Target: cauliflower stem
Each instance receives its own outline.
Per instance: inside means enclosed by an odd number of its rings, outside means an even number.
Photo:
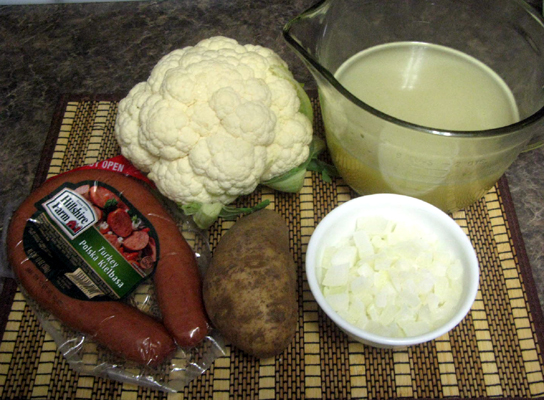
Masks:
[[[193,215],[193,220],[198,227],[202,229],[207,229],[220,217],[226,220],[234,220],[241,214],[249,214],[251,213],[267,207],[270,202],[269,200],[265,200],[252,207],[240,207],[240,208],[224,205],[221,203],[206,203],[206,204],[195,202],[185,205],[180,205],[180,207],[185,214],[189,216]]]
[[[262,183],[264,185],[276,190],[289,193],[295,193],[300,191],[303,185],[305,176],[307,171],[314,171],[321,175],[322,179],[326,182],[331,182],[333,177],[339,176],[335,167],[318,159],[319,154],[326,148],[324,141],[318,137],[314,137],[310,145],[310,153],[308,158],[304,163],[282,175]],[[240,207],[228,206],[218,202],[212,203],[204,203],[194,202],[184,205],[179,206],[185,214],[193,217],[195,224],[202,229],[207,229],[220,217],[227,220],[235,220],[239,215],[252,213],[268,206],[270,200],[265,200],[252,207]]]

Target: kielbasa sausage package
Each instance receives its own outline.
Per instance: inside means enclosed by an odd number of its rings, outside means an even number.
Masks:
[[[198,228],[171,203],[154,190],[153,184],[125,159],[120,156],[67,172],[49,179],[25,199],[12,215],[5,239],[7,259],[22,292],[45,329],[53,338],[71,366],[79,372],[138,384],[166,391],[179,391],[208,368],[215,359],[224,354],[224,345],[219,335],[211,329],[202,300],[201,277],[211,258],[206,233]]]

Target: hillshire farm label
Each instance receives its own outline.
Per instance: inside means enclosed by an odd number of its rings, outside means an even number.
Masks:
[[[151,275],[159,257],[159,243],[156,230],[141,211],[137,209],[116,189],[98,181],[90,180],[76,183],[66,182],[34,204],[37,210],[27,222],[23,236],[23,246],[28,257],[57,289],[63,293],[76,299],[97,301],[122,299],[127,296],[145,279]]]
[[[65,188],[51,199],[43,204],[45,210],[51,218],[57,221],[57,226],[61,227],[66,234],[72,239],[74,239],[98,221],[97,215],[92,206],[88,203],[72,190]]]

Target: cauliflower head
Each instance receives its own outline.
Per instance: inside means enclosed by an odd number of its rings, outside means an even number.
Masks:
[[[147,81],[137,84],[120,103],[115,128],[115,135],[121,149],[121,153],[152,180],[163,195],[181,204],[198,203],[214,203],[229,204],[239,196],[253,192],[257,185],[284,174],[305,162],[309,156],[309,147],[313,134],[309,116],[301,110],[301,87],[294,79],[285,62],[273,50],[255,45],[242,45],[232,39],[218,36],[203,40],[196,45],[173,51],[162,58],[153,69]]]

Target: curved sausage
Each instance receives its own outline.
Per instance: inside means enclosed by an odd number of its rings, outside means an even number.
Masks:
[[[35,300],[38,304],[72,329],[88,335],[90,339],[100,344],[116,354],[126,359],[140,364],[156,366],[162,363],[175,351],[176,347],[172,338],[169,333],[161,323],[133,307],[119,301],[93,302],[74,299],[62,293],[30,262],[22,262],[15,269],[18,280],[29,296]]]
[[[159,263],[156,268],[154,278],[159,306],[163,315],[163,322],[180,347],[192,347],[204,339],[208,333],[209,329],[208,319],[204,307],[202,293],[202,285],[194,286],[193,282],[201,281],[195,256],[186,241],[179,242],[173,235],[159,242],[160,248]],[[180,250],[176,252],[166,252],[164,242],[169,249],[176,247]],[[195,309],[179,306],[187,302],[197,308]]]
[[[63,174],[47,181],[27,198],[13,215],[8,232],[8,258],[21,285],[37,302],[68,326],[84,333],[114,352],[139,363],[157,365],[166,359],[176,349],[171,337],[181,346],[193,345],[207,334],[209,327],[201,295],[201,282],[196,265],[194,253],[182,236],[176,224],[159,202],[140,182],[118,173],[98,170],[78,170]],[[27,256],[22,243],[24,230],[28,219],[36,212],[35,203],[49,194],[66,182],[78,183],[87,180],[96,180],[114,187],[137,209],[142,213],[156,229],[160,251],[156,269],[155,285],[160,308],[164,319],[164,325],[130,306],[118,301],[88,301],[78,300],[65,295],[55,288]]]

